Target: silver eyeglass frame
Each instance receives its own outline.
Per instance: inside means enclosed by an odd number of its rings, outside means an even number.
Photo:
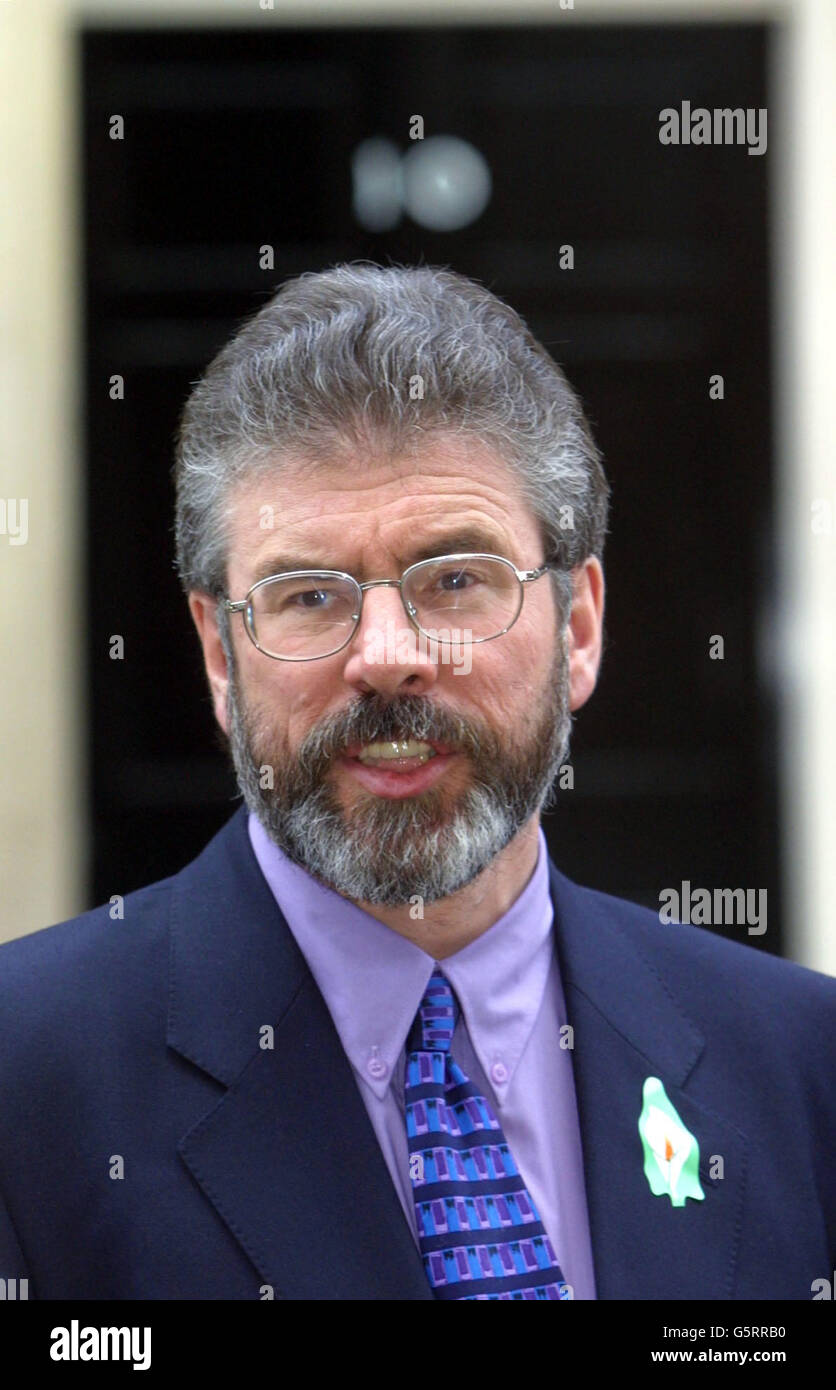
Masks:
[[[513,618],[501,631],[489,637],[472,639],[467,645],[493,640],[507,633],[518,619],[524,603],[524,585],[540,578],[549,570],[560,570],[559,566],[548,562],[535,569],[520,570],[505,557],[487,553],[467,552],[433,557],[417,562],[406,569],[399,580],[384,579],[360,583],[346,572],[323,569],[280,572],[257,581],[242,600],[234,601],[221,595],[226,612],[243,614],[247,633],[256,648],[270,659],[299,662],[325,659],[343,650],[355,638],[362,616],[363,595],[367,589],[386,586],[398,588],[407,618],[416,630],[430,640],[447,645],[447,639],[433,638],[422,629],[416,618],[417,610],[403,597],[403,586],[409,576],[417,570],[449,560],[458,561],[478,559],[488,559],[500,561],[512,571],[519,582],[519,604]],[[255,635],[252,596],[259,588],[280,578],[302,578],[315,577],[347,579],[358,592],[357,611],[352,614],[354,625],[348,637],[334,651],[311,657],[282,657],[268,651],[260,645]]]

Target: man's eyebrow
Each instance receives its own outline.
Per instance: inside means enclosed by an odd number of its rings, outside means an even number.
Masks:
[[[498,535],[487,529],[467,528],[448,533],[433,540],[428,540],[410,547],[403,557],[403,569],[420,561],[458,552],[477,552],[503,555],[508,546]],[[293,570],[341,570],[347,573],[342,565],[330,562],[321,552],[318,556],[307,556],[286,552],[281,554],[273,554],[258,563],[254,571],[251,583],[255,584],[262,579]]]

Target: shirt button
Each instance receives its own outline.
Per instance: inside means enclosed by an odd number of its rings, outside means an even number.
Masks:
[[[491,1076],[493,1081],[500,1085],[506,1083],[508,1079],[508,1070],[504,1063],[497,1061],[491,1066]]]
[[[373,1057],[367,1063],[367,1069],[370,1075],[376,1079],[383,1079],[388,1073],[389,1069],[387,1063],[378,1057]]]

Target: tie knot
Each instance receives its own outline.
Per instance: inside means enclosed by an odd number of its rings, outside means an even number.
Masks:
[[[440,971],[435,971],[431,977],[422,1000],[410,1035],[409,1050],[449,1052],[451,1041],[459,1015],[459,1006],[450,984]]]

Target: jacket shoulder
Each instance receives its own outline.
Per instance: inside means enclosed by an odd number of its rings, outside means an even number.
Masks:
[[[157,950],[166,937],[172,900],[178,884],[187,884],[189,894],[216,893],[218,874],[222,876],[247,842],[245,817],[239,809],[192,860],[174,874],[73,917],[0,945],[0,1014],[4,998],[12,991],[17,1002],[32,993],[41,994],[55,981],[64,993],[70,983],[90,973],[103,972],[100,983],[117,990],[121,979],[141,969],[149,951]]]
[[[0,944],[0,988],[4,988],[13,975],[24,975],[31,980],[31,970],[48,971],[54,965],[64,971],[74,960],[81,962],[88,957],[135,944],[135,934],[130,928],[152,929],[155,920],[165,920],[171,888],[175,880],[173,876],[156,882],[67,919]]]
[[[63,1038],[62,1048],[97,1030],[101,1046],[102,1025],[124,1011],[129,1000],[135,1008],[147,1008],[152,999],[164,1000],[168,970],[167,945],[172,876],[72,918],[0,945],[0,1051],[8,1058],[23,1051],[32,1059],[39,1044]]]
[[[658,912],[627,900],[574,883],[552,867],[557,903],[571,904],[572,913],[583,912],[588,933],[598,932],[602,952],[611,933],[643,960],[670,992],[682,1000],[689,999],[705,1019],[715,1019],[726,1010],[739,1024],[766,1015],[787,1034],[798,1027],[806,1034],[825,1024],[832,1030],[836,1024],[836,978],[756,948],[748,939],[738,941],[722,936],[707,926],[661,921]],[[735,929],[746,932],[746,926]]]

